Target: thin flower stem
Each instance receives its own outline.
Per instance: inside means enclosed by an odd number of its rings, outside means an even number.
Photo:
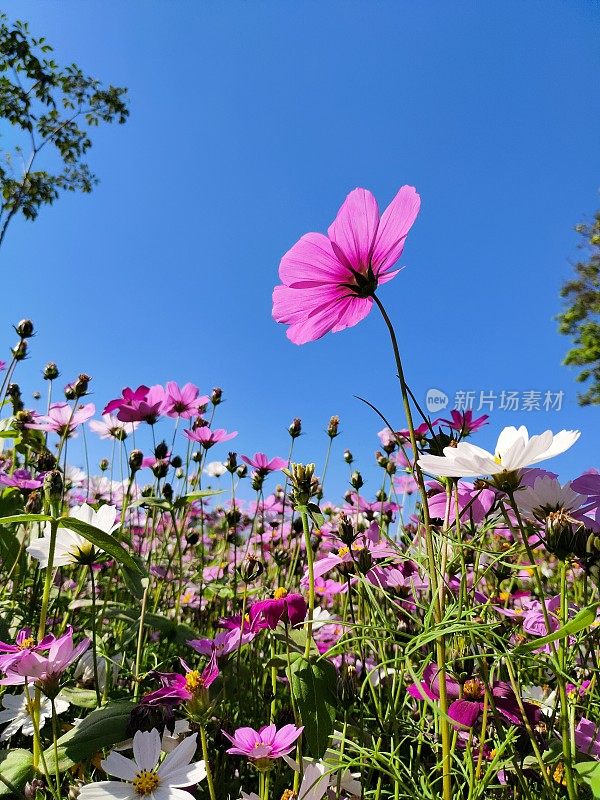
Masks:
[[[208,789],[209,789],[210,800],[217,800],[213,781],[213,777],[209,759],[208,747],[205,727],[200,725],[200,731],[202,754],[205,765]]]
[[[440,625],[443,618],[443,608],[439,603],[437,579],[437,566],[430,522],[428,502],[423,475],[418,465],[418,451],[407,386],[404,375],[397,339],[393,325],[383,305],[377,296],[373,293],[372,298],[380,311],[389,333],[394,355],[413,456],[412,470],[418,484],[422,500],[422,512],[426,549],[429,566],[429,578],[431,585],[431,594],[436,624]],[[443,800],[451,800],[453,795],[451,777],[451,741],[447,718],[448,703],[446,681],[445,663],[446,657],[444,636],[440,635],[436,641],[436,651],[441,712],[439,722],[442,744]],[[440,580],[444,580],[443,573]]]
[[[94,681],[96,696],[97,706],[101,706],[101,696],[99,682],[97,651],[97,636],[96,613],[96,592],[94,572],[92,563],[89,567],[91,586],[91,599],[92,605],[91,618],[92,640],[92,653]]]

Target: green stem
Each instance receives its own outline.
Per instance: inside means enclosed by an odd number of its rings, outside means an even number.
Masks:
[[[200,730],[202,754],[205,765],[208,789],[209,789],[210,800],[216,800],[216,796],[214,786],[212,772],[210,765],[207,741],[206,732],[204,726],[200,726]]]
[[[418,451],[408,392],[396,335],[393,325],[384,307],[378,297],[373,294],[373,299],[380,311],[389,333],[394,355],[413,456],[412,470],[420,490],[426,550],[429,567],[429,576],[435,623],[440,626],[444,615],[444,609],[439,603],[436,556],[430,522],[427,494],[423,476],[418,464]],[[451,739],[447,719],[448,703],[445,664],[446,659],[445,638],[441,633],[436,640],[436,658],[437,662],[441,713],[439,719],[442,747],[443,800],[452,800],[451,763]],[[440,580],[444,580],[443,573]]]

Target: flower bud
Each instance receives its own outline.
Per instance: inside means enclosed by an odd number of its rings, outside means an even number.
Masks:
[[[344,461],[348,464],[352,464],[354,459],[352,454],[350,450],[346,449],[344,452]]]
[[[171,466],[175,469],[177,470],[181,468],[183,463],[181,457],[176,455],[171,460]]]
[[[27,357],[28,349],[26,340],[22,340],[16,344],[14,348],[11,349],[11,352],[15,361],[22,361]]]
[[[63,480],[62,473],[57,469],[51,469],[44,477],[44,490],[47,501],[52,504],[62,501],[63,487]]]
[[[172,486],[170,483],[166,482],[162,488],[162,494],[166,501],[170,503],[172,502],[174,494]]]
[[[350,518],[346,514],[341,514],[338,523],[338,536],[345,545],[349,547],[356,540],[356,535]]]
[[[80,398],[84,396],[88,393],[89,384],[91,380],[90,376],[84,373],[81,373],[73,384],[73,388],[74,392],[76,398]]]
[[[237,467],[236,472],[237,476],[241,479],[245,478],[247,476],[248,470],[247,465],[243,464],[242,464]]]
[[[292,422],[288,428],[288,431],[292,439],[298,438],[301,434],[302,430],[302,426],[300,418],[293,418]]]
[[[357,469],[352,474],[350,480],[351,486],[357,491],[365,484],[360,473]]]
[[[220,387],[215,387],[212,391],[210,397],[211,403],[215,406],[219,405],[222,401],[222,390]]]
[[[578,522],[571,517],[562,508],[548,514],[545,524],[546,530],[546,546],[549,552],[557,556],[562,562],[571,554],[576,543],[575,530],[582,526],[582,523]]]
[[[359,550],[358,550],[356,558],[357,566],[359,572],[364,575],[370,570],[373,565],[373,560],[371,552],[368,549],[364,548]]]
[[[42,496],[40,492],[34,489],[29,495],[25,504],[25,513],[32,514],[38,514],[42,512],[43,504]]]
[[[53,453],[48,450],[43,450],[37,457],[36,464],[36,468],[38,472],[47,472],[54,469],[57,463],[57,460]]]
[[[255,557],[250,554],[239,567],[238,570],[240,576],[245,583],[250,583],[255,581],[264,571],[264,565]]]
[[[131,473],[133,474],[141,468],[143,460],[143,453],[140,449],[135,449],[131,451],[128,461]]]
[[[332,416],[329,422],[327,432],[328,436],[333,439],[339,435],[339,423],[340,421],[338,416]]]
[[[237,452],[229,452],[227,458],[225,462],[225,466],[228,472],[232,474],[236,471],[238,466],[237,459]]]
[[[166,458],[168,454],[168,446],[164,440],[158,444],[155,448],[154,453],[156,459],[161,459],[161,460]]]
[[[31,319],[23,319],[15,326],[15,330],[22,339],[26,339],[32,337],[34,334],[34,325]]]
[[[282,470],[289,478],[292,488],[292,501],[295,506],[301,505],[306,506],[312,497],[318,490],[318,485],[315,485],[315,477],[314,472],[315,468],[315,464],[309,464],[305,465],[298,463],[291,463],[289,467]]]
[[[108,470],[110,465],[110,461],[106,458],[102,458],[99,463],[99,467],[102,472],[104,472]]]
[[[52,381],[58,378],[60,374],[56,363],[52,362],[48,362],[44,368],[43,372],[43,376],[44,380],[48,380]]]

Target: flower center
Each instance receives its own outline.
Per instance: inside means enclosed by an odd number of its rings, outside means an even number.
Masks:
[[[31,648],[35,645],[35,641],[33,637],[28,637],[24,639],[23,639],[19,645],[18,643],[18,648],[22,650]]]
[[[146,796],[150,794],[159,786],[160,780],[158,776],[154,771],[142,770],[136,774],[132,783],[136,793],[141,796]]]
[[[473,678],[465,681],[463,688],[463,695],[465,699],[470,700],[477,701],[482,699],[485,692],[485,688],[483,682],[477,678]]]
[[[282,587],[278,587],[274,592],[274,599],[281,599],[287,596],[288,592],[286,588]]]
[[[192,692],[193,692],[203,685],[201,674],[198,670],[192,670],[187,673],[185,678],[186,682],[186,688]]]

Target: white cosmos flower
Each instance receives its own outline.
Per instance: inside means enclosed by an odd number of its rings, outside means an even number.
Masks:
[[[73,531],[59,526],[57,531],[53,563],[54,567],[78,563],[91,552],[93,545],[83,537]],[[91,506],[85,504],[72,508],[69,517],[88,523],[108,534],[112,533],[118,525],[116,521],[117,509],[109,505],[102,505],[97,512]],[[34,541],[28,546],[27,551],[32,557],[39,561],[41,568],[47,568],[48,562],[51,534],[50,523],[46,523],[43,536]]]
[[[226,472],[226,468],[223,462],[217,461],[210,461],[206,466],[203,472],[211,477],[216,478],[222,476]]]
[[[79,796],[80,800],[138,800],[147,796],[152,800],[192,800],[192,795],[181,788],[194,786],[206,777],[205,761],[190,763],[197,749],[196,734],[186,738],[161,760],[161,737],[157,730],[136,732],[133,742],[133,759],[127,758],[113,750],[101,764],[103,771],[125,782],[105,781],[89,784],[82,787]]]
[[[533,485],[520,488],[515,494],[515,500],[520,511],[525,517],[542,521],[552,512],[562,510],[568,513],[578,510],[588,498],[574,491],[569,483],[562,485],[557,479],[550,476],[542,476],[535,479]]]
[[[29,712],[26,691],[16,694],[5,694],[2,698],[2,705],[4,710],[0,711],[0,723],[9,722],[0,735],[0,740],[6,740],[20,731],[26,736],[32,736],[34,732],[33,724]],[[39,728],[43,727],[47,718],[51,718],[52,712],[51,700],[43,695],[40,700],[40,711]],[[55,706],[57,714],[62,713],[68,709],[69,703],[58,696],[55,700]],[[29,690],[30,702],[34,701],[34,694]]]
[[[576,442],[580,435],[579,431],[563,430],[556,434],[548,430],[541,434],[530,437],[525,426],[518,428],[511,426],[503,429],[499,436],[493,454],[468,442],[460,442],[454,447],[445,447],[443,456],[425,454],[419,458],[418,463],[422,470],[432,475],[452,477],[475,477],[483,475],[497,475],[503,472],[512,472],[538,463],[560,454],[567,450]]]
[[[88,423],[91,430],[98,434],[101,439],[113,438],[122,441],[130,435],[132,435],[140,423],[138,422],[125,423],[120,421],[116,415],[104,414],[102,417],[102,421],[92,420]]]

